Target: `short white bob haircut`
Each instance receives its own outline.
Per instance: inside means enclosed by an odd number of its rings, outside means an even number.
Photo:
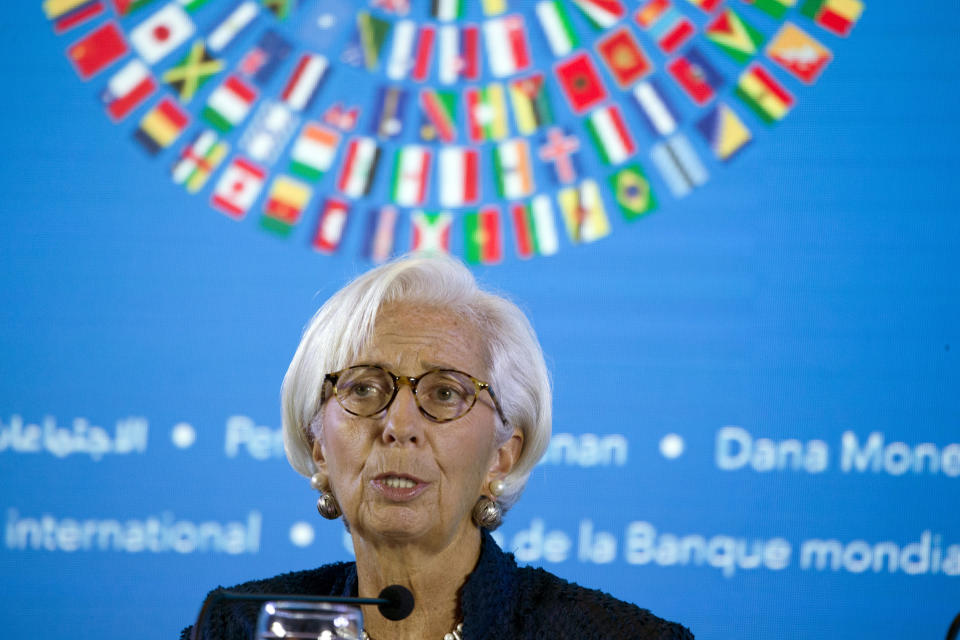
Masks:
[[[362,274],[332,296],[316,313],[307,326],[284,378],[282,389],[283,435],[286,454],[291,466],[308,478],[316,471],[311,445],[320,432],[321,394],[326,374],[352,366],[372,338],[377,314],[383,306],[392,303],[412,304],[445,311],[470,320],[487,352],[481,355],[488,369],[473,375],[484,376],[494,389],[509,424],[505,425],[497,418],[498,445],[506,441],[517,427],[522,431],[524,439],[521,455],[505,481],[505,489],[499,500],[504,512],[514,504],[523,490],[532,470],[546,450],[551,436],[551,384],[541,348],[527,317],[517,306],[503,297],[481,290],[471,272],[457,260],[443,255],[420,256],[413,255],[399,258]]]

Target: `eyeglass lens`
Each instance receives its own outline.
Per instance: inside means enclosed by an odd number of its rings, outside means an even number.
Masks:
[[[470,376],[451,370],[437,370],[424,375],[416,385],[415,399],[419,407],[431,417],[445,421],[457,418],[465,414],[472,406],[476,398],[476,388]],[[361,416],[371,416],[383,410],[394,396],[395,386],[393,377],[386,371],[376,366],[353,367],[341,373],[337,381],[337,399],[346,410]]]

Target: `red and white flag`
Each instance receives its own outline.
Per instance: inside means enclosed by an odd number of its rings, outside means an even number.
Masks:
[[[327,198],[320,213],[312,242],[313,248],[319,252],[329,254],[335,252],[341,243],[349,211],[347,202],[334,198]]]
[[[381,151],[373,138],[365,137],[358,137],[350,141],[346,157],[343,163],[338,182],[338,189],[343,193],[353,198],[360,198],[369,192],[379,162]]]
[[[419,82],[425,81],[429,74],[436,33],[434,27],[428,25],[424,25],[420,27],[419,35],[416,40],[416,44],[412,72],[413,79]]]
[[[195,31],[195,26],[191,19],[178,2],[171,2],[135,27],[129,33],[130,41],[141,57],[150,64],[155,64],[191,37]]]
[[[405,145],[396,152],[391,189],[393,201],[402,206],[421,205],[425,199],[432,157],[432,153],[427,147],[418,145]]]
[[[101,100],[104,104],[111,119],[115,122],[122,120],[156,91],[157,85],[148,67],[137,57],[128,62],[108,80],[107,85],[101,93]]]
[[[511,15],[503,17],[491,19],[485,22],[483,27],[491,73],[496,77],[504,77],[512,75],[527,68],[531,65],[531,57],[523,17],[519,15]]]
[[[242,218],[256,200],[265,182],[266,173],[264,169],[242,157],[237,157],[223,173],[217,183],[210,202],[215,208],[236,219]]]
[[[456,207],[465,205],[474,204],[479,201],[479,165],[478,150],[473,147],[464,147],[442,146],[438,152],[439,186],[439,200],[441,205],[447,207]]]
[[[329,65],[327,58],[317,54],[305,54],[301,58],[288,81],[281,97],[282,101],[294,111],[301,111],[308,107],[316,95],[317,91]]]

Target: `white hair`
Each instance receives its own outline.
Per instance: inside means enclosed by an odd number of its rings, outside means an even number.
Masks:
[[[286,454],[291,466],[309,478],[316,470],[311,448],[320,431],[321,394],[326,374],[351,366],[371,341],[378,312],[383,306],[392,303],[416,304],[448,311],[470,320],[487,352],[481,355],[488,367],[489,379],[507,419],[507,425],[497,420],[497,444],[506,443],[516,426],[523,434],[523,446],[519,459],[505,479],[505,490],[498,500],[505,512],[518,500],[532,470],[546,450],[551,434],[551,386],[541,347],[527,318],[516,305],[503,297],[481,290],[471,272],[460,262],[447,255],[401,257],[362,274],[332,296],[316,313],[307,326],[284,378],[282,389],[283,435]]]

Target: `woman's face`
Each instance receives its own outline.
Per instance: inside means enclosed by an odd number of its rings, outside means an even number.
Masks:
[[[322,430],[313,450],[320,473],[325,473],[354,535],[370,541],[411,542],[439,549],[466,535],[474,528],[470,516],[474,505],[492,479],[505,476],[519,456],[523,439],[518,429],[506,443],[498,447],[495,435],[497,414],[489,394],[483,390],[470,412],[448,423],[435,423],[420,413],[409,385],[401,385],[394,401],[386,410],[367,418],[348,414],[329,393],[322,409]],[[506,393],[489,380],[477,334],[468,322],[448,312],[402,304],[385,306],[379,314],[372,343],[354,364],[377,364],[401,376],[416,376],[435,368],[455,369],[491,383],[495,392]]]

